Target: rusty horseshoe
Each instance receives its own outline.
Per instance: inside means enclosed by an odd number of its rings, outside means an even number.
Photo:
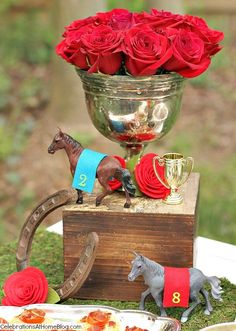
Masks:
[[[45,217],[59,207],[69,204],[74,203],[77,198],[77,191],[70,189],[72,190],[64,190],[58,191],[41,201],[35,209],[31,212],[21,230],[16,253],[16,265],[18,271],[25,269],[29,265],[32,242],[36,230],[43,221]],[[61,302],[73,296],[82,286],[90,272],[94,262],[99,241],[97,233],[91,231],[87,236],[85,246],[80,257],[78,264],[70,276],[65,280],[66,281],[55,288],[55,289],[59,296]]]

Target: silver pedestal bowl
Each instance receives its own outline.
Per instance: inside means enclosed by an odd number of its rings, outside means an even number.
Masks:
[[[135,155],[141,155],[146,144],[152,141],[159,139],[169,132],[176,120],[180,110],[182,96],[184,83],[184,78],[174,73],[169,74],[140,77],[98,74],[90,74],[77,68],[77,72],[82,81],[86,99],[87,108],[92,122],[99,132],[109,139],[118,143],[126,149],[126,159],[128,160]]]

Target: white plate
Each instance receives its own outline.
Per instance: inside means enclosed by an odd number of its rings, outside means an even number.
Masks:
[[[132,327],[136,326],[149,331],[180,331],[180,323],[176,320],[171,318],[167,318],[159,317],[151,313],[145,311],[135,310],[119,310],[115,308],[107,306],[95,305],[69,305],[37,304],[35,305],[31,305],[19,308],[17,307],[4,306],[0,306],[0,316],[10,322],[12,318],[18,315],[25,309],[39,308],[45,310],[47,318],[53,319],[57,323],[73,324],[78,323],[79,320],[90,312],[98,309],[102,311],[110,312],[116,316],[120,322],[121,328],[119,331],[124,331],[126,326]]]

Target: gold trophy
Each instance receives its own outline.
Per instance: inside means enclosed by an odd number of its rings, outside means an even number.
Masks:
[[[181,195],[177,190],[180,186],[184,184],[188,178],[192,170],[194,165],[194,161],[192,157],[184,158],[182,154],[176,153],[167,153],[162,156],[163,157],[157,156],[153,158],[153,166],[155,174],[160,182],[167,188],[171,190],[170,194],[162,201],[165,203],[174,205],[182,203],[183,199]],[[155,161],[157,161],[160,166],[164,166],[164,180],[161,179],[157,171]]]

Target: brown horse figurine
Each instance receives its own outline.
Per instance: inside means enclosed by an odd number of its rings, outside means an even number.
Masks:
[[[135,195],[135,187],[132,182],[130,172],[126,169],[122,168],[118,160],[111,156],[107,156],[102,159],[97,168],[96,176],[99,182],[103,188],[103,192],[96,197],[96,206],[100,205],[104,197],[112,193],[113,193],[108,183],[111,178],[115,178],[121,182],[123,186],[125,191],[126,201],[123,208],[129,208],[131,204],[130,195]],[[70,163],[70,169],[73,177],[74,175],[77,163],[84,148],[82,147],[80,143],[67,134],[62,132],[60,128],[59,131],[55,136],[51,144],[48,148],[48,153],[53,154],[58,150],[65,149]],[[81,204],[83,203],[83,198],[82,191],[77,188],[78,198],[76,203]]]

